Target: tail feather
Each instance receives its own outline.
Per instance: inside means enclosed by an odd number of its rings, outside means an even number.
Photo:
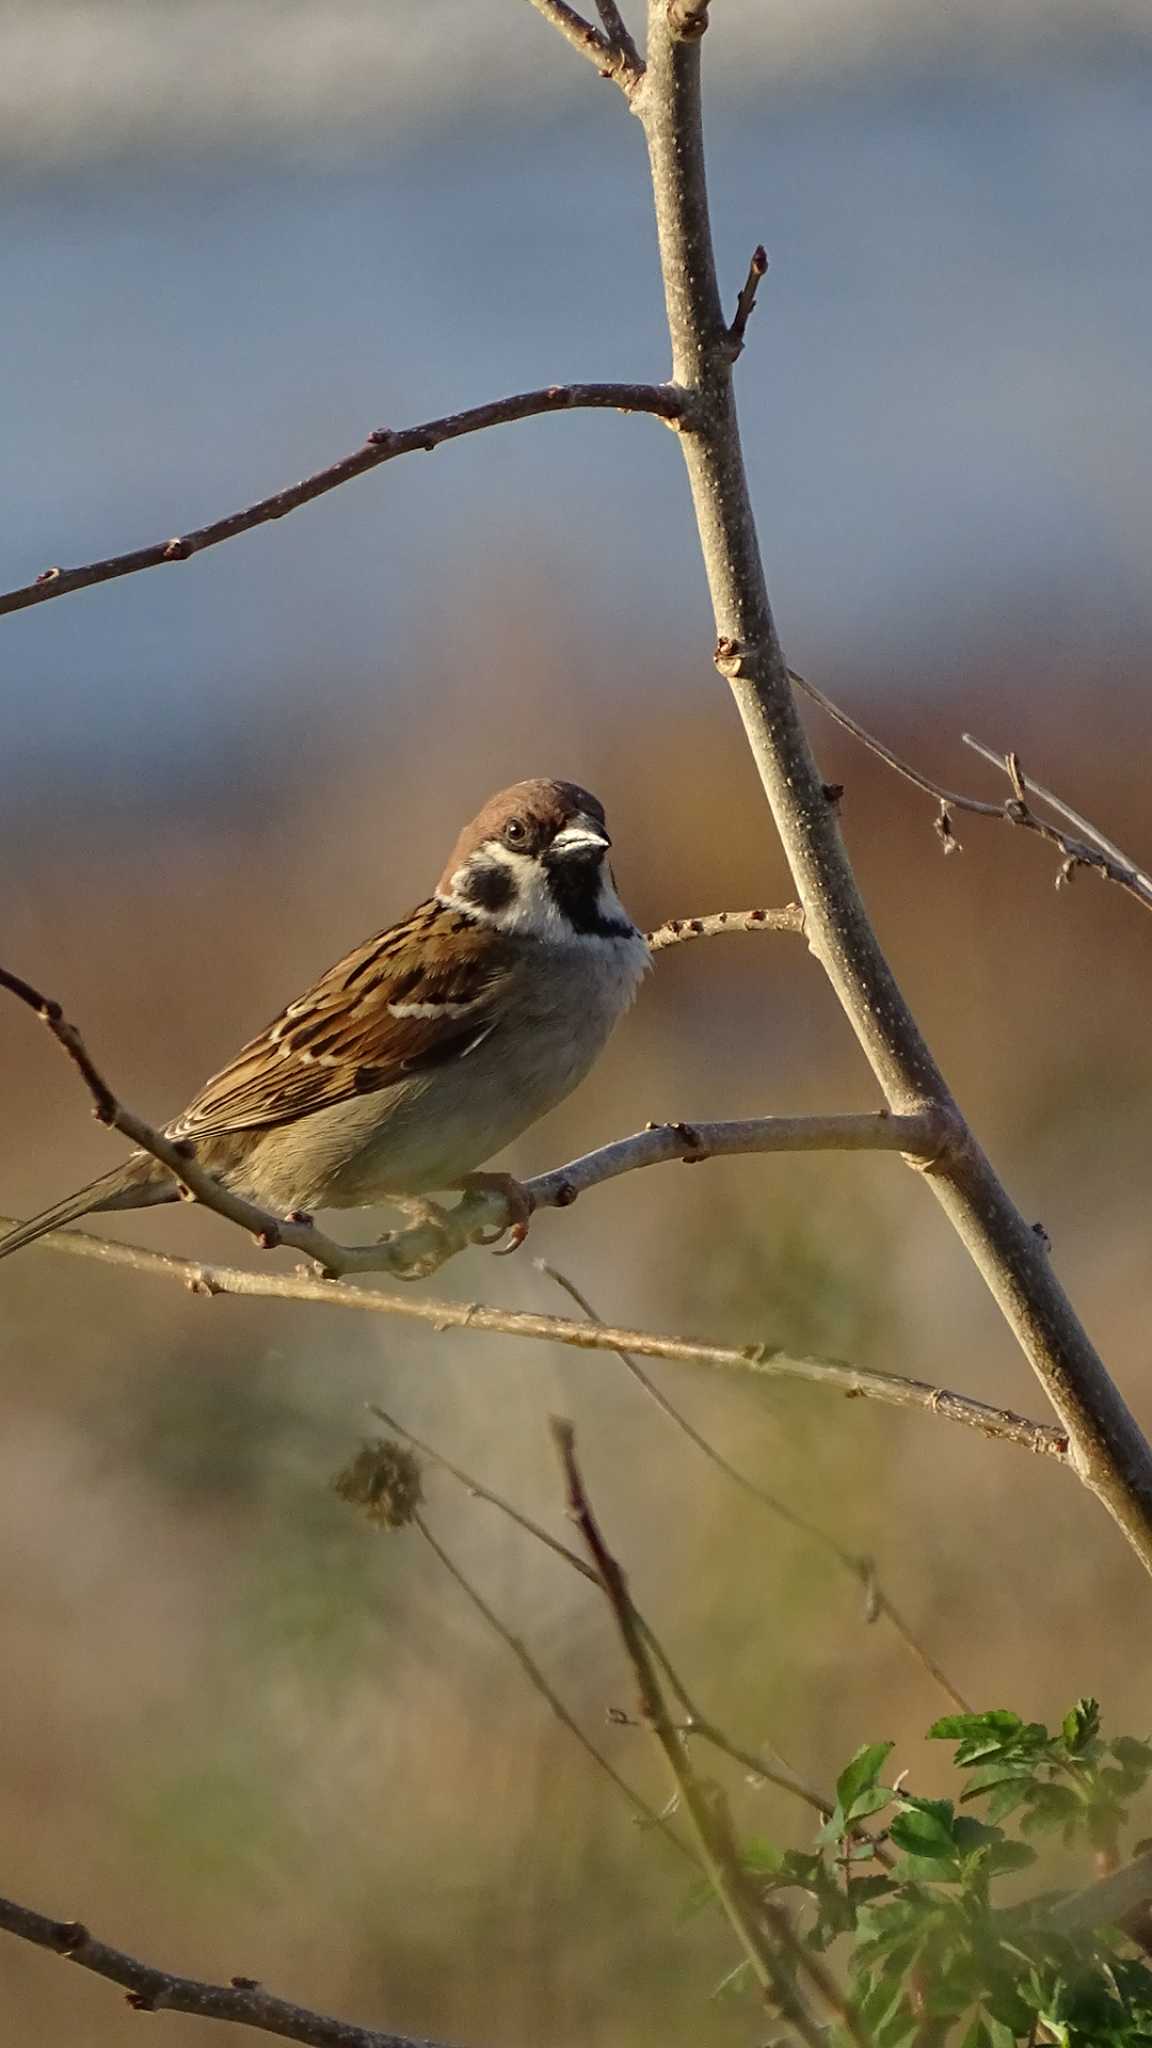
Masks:
[[[139,1153],[120,1166],[0,1237],[0,1259],[89,1213],[114,1209],[143,1207],[176,1199],[176,1184],[155,1161]]]

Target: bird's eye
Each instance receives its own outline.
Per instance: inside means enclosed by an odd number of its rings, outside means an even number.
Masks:
[[[525,841],[527,834],[527,826],[521,818],[512,818],[505,825],[503,835],[505,842],[511,846],[521,845]]]

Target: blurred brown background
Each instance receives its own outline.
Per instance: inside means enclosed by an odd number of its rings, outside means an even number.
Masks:
[[[376,1400],[562,1533],[547,1417],[573,1415],[593,1493],[645,1607],[703,1704],[748,1747],[769,1739],[824,1784],[860,1741],[890,1736],[926,1791],[942,1773],[921,1732],[945,1703],[836,1565],[726,1483],[648,1406],[615,1360],[273,1304],[209,1301],[35,1249],[2,1272],[1,1888],[171,1968],[256,1975],[286,1996],[401,2031],[480,2044],[748,2041],[758,2016],[711,1993],[734,1959],[719,1921],[682,1915],[686,1884],[669,1852],[643,1835],[414,1535],[374,1535],[329,1493]],[[65,1000],[128,1101],[159,1119],[329,958],[424,894],[462,817],[501,782],[542,770],[585,781],[607,801],[624,896],[639,920],[788,900],[788,881],[730,703],[718,679],[675,450],[649,423],[566,421],[518,429],[390,471],[214,557],[5,621],[1,957]],[[742,370],[746,427],[789,653],[840,702],[944,781],[1002,794],[959,733],[1007,746],[1139,857],[1148,857],[1147,381],[1139,261],[1152,163],[1133,121],[1146,59],[1125,42],[1048,42],[1037,26],[998,76],[882,36],[858,72],[774,79],[765,37],[755,106],[727,75],[716,179],[733,276],[769,212],[778,263]],[[663,374],[641,166],[576,65],[555,134],[509,140],[505,111],[462,96],[452,138],[428,130],[332,168],[322,105],[299,117],[318,157],[245,156],[236,130],[213,158],[195,122],[165,164],[107,117],[80,168],[29,158],[10,196],[20,401],[5,424],[16,487],[1,528],[3,581],[193,523],[351,446],[360,432],[562,374]],[[963,853],[943,858],[928,804],[813,715],[813,731],[879,931],[947,1073],[1146,1426],[1152,922],[1090,874],[1057,894],[1050,851],[1007,827],[956,818]],[[1104,1515],[1068,1475],[949,1426],[794,1387],[654,1367],[662,1385],[735,1464],[877,1563],[884,1583],[967,1697],[1044,1718],[1097,1691],[1112,1729],[1147,1734],[1146,1582]],[[525,1253],[457,1261],[439,1290],[564,1312],[532,1252],[562,1264],[613,1321],[788,1346],[918,1375],[1042,1416],[1030,1375],[924,1185],[892,1159],[734,1160],[628,1178],[537,1224]],[[598,1072],[509,1162],[532,1171],[655,1118],[875,1107],[876,1090],[816,966],[795,939],[746,936],[666,954]],[[575,1576],[445,1478],[428,1477],[429,1519],[621,1769],[657,1801],[664,1789],[641,1734],[603,1724],[629,1690],[604,1613]],[[113,1158],[61,1056],[12,1005],[0,1010],[4,1210],[28,1214]],[[0,1949],[0,2026],[13,2041],[114,2048],[134,2025],[112,1990],[10,1941]],[[222,1224],[184,1212],[100,1225],[110,1235],[239,1261],[250,1253]],[[728,1772],[741,1826],[799,1841],[804,1811]],[[166,2017],[176,2048],[205,2030]]]

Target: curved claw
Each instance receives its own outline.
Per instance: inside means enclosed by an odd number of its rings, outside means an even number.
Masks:
[[[532,1215],[532,1205],[521,1182],[508,1173],[480,1171],[469,1175],[461,1182],[464,1195],[496,1195],[503,1199],[509,1212],[507,1222],[488,1230],[480,1230],[473,1234],[472,1242],[489,1248],[497,1248],[505,1236],[510,1234],[511,1242],[502,1248],[502,1255],[515,1250],[524,1241]]]
[[[494,1243],[493,1248],[495,1256],[508,1256],[522,1246],[528,1236],[530,1224],[530,1217],[525,1217],[513,1223],[507,1234],[508,1240],[505,1244]]]

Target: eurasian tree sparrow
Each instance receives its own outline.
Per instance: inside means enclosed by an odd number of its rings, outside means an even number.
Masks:
[[[621,906],[605,856],[610,845],[600,801],[571,783],[537,778],[495,795],[461,834],[432,898],[340,960],[211,1080],[166,1133],[194,1144],[196,1157],[219,1181],[278,1213],[361,1206],[465,1186],[470,1174],[571,1092],[592,1066],[649,964],[647,943]],[[142,1207],[177,1199],[177,1184],[163,1164],[136,1152],[124,1164],[0,1239],[0,1257],[89,1212]]]

